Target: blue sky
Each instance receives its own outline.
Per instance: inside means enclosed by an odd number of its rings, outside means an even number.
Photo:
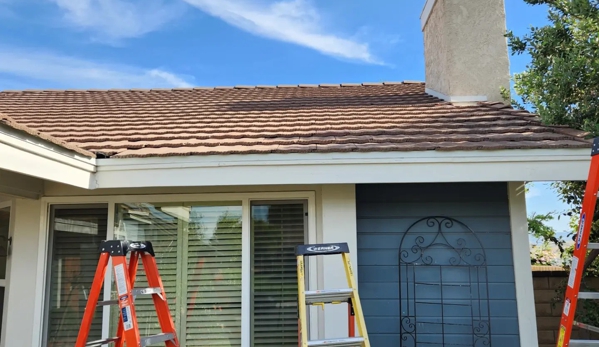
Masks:
[[[0,0],[0,89],[51,88],[105,88],[164,87],[206,85],[329,83],[424,79],[423,46],[419,19],[425,0],[379,0],[375,2],[362,0],[64,0]],[[543,24],[546,15],[544,8],[526,5],[522,0],[506,0],[508,27],[518,33],[524,32],[528,26]],[[515,72],[523,70],[525,59],[513,56],[511,69]]]
[[[424,80],[423,45],[419,19],[425,0],[351,0],[85,0],[0,0],[0,89],[133,88],[276,84],[323,83]],[[521,0],[506,0],[507,28],[521,35],[531,26],[546,24],[546,8],[542,6],[529,6]],[[564,209],[547,185],[539,184],[532,187],[528,200],[528,211],[540,213]],[[522,72],[528,60],[526,56],[511,56],[511,73]],[[559,232],[567,227],[567,220],[554,223]]]

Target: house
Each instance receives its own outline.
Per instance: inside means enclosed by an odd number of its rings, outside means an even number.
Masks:
[[[297,346],[295,245],[307,243],[348,242],[373,346],[421,346],[426,343],[521,347],[538,347],[523,181],[586,180],[591,144],[580,131],[543,125],[535,115],[512,109],[501,97],[500,86],[509,87],[509,60],[505,36],[504,1],[427,0],[421,17],[425,49],[426,81],[413,82],[283,86],[247,86],[162,90],[8,91],[0,92],[0,284],[3,292],[1,345],[8,347],[73,346],[98,257],[98,243],[105,239],[152,240],[182,346]],[[310,309],[310,333],[314,339],[347,335],[345,305]],[[309,288],[346,288],[341,260],[331,257],[309,261],[307,275]],[[108,306],[99,308],[90,337],[107,337],[115,330],[115,311]],[[137,305],[144,336],[157,330],[148,298],[138,298]],[[102,294],[107,300],[115,290],[113,285]]]

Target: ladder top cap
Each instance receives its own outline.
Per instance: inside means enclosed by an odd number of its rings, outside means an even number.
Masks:
[[[150,254],[153,258],[155,255],[154,250],[151,241],[141,241],[119,240],[102,240],[99,248],[101,253],[108,253],[112,256],[126,256],[128,252],[141,252]]]
[[[591,156],[595,156],[595,155],[599,154],[599,137],[595,137],[593,140],[593,143],[591,152]]]
[[[300,245],[296,247],[296,256],[305,256],[328,255],[347,253],[350,253],[349,248],[347,243],[329,243],[325,244],[314,244]]]

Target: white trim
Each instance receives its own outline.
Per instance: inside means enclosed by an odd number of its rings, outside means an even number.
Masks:
[[[423,31],[428,22],[428,20],[436,3],[436,0],[427,0],[425,4],[422,12],[420,17],[421,23],[421,28]]]
[[[251,298],[251,223],[246,223],[245,221],[251,221],[251,202],[249,197],[242,198],[242,283],[241,304],[242,308],[241,325],[241,346],[250,346],[251,342],[251,304],[250,306]]]
[[[104,159],[98,162],[98,171],[96,175],[97,188],[131,188],[150,187],[252,185],[393,183],[516,181],[586,180],[590,161],[590,145],[588,149],[545,149],[441,152],[435,151],[370,153],[326,153],[210,156],[204,157],[180,157]]]
[[[109,290],[104,290],[103,300],[107,301],[111,299],[111,291],[113,286],[112,275],[112,259],[109,259],[109,262],[106,271],[103,288],[108,288]],[[102,339],[106,339],[109,338],[110,330],[110,312],[112,308],[110,305],[104,305],[102,310]],[[108,204],[107,223],[107,234],[106,238],[110,240],[114,239],[114,231],[115,209],[114,204]]]
[[[0,202],[0,209],[3,209],[8,207],[12,207],[12,200],[7,200],[9,201]]]
[[[86,158],[56,146],[50,145],[37,138],[30,136],[23,136],[22,133],[10,128],[0,126],[0,158],[11,158],[7,160],[0,161],[0,169],[16,172],[26,175],[68,184],[84,188],[89,188],[95,169],[95,158]]]
[[[512,237],[512,246],[515,280],[517,305],[520,339],[520,345],[530,347],[538,347],[537,329],[532,271],[530,259],[526,205],[524,186],[524,182],[508,182],[509,209],[510,213]]]
[[[33,330],[32,343],[32,347],[36,347],[43,346],[44,332],[45,306],[46,299],[47,265],[48,255],[50,251],[49,246],[50,208],[48,204],[41,203],[40,212],[40,227],[38,231],[39,237],[38,241],[37,262],[37,273],[35,294],[34,301],[34,326],[38,328]]]
[[[52,204],[108,204],[109,209],[108,216],[109,231],[113,228],[109,227],[114,224],[115,215],[113,205],[117,203],[128,202],[148,202],[152,203],[167,202],[200,202],[205,201],[209,202],[228,201],[234,200],[243,202],[243,216],[249,215],[249,200],[304,200],[308,202],[308,217],[309,237],[312,241],[317,238],[316,221],[316,192],[311,190],[303,191],[251,192],[236,193],[168,194],[136,195],[77,196],[63,197],[41,197],[42,210],[47,212],[42,213],[39,232],[39,239],[37,279],[35,302],[35,315],[36,319],[32,347],[42,346],[44,327],[44,309],[48,254],[49,256],[48,239],[49,212]],[[242,347],[250,347],[249,332],[244,326],[249,326],[250,313],[248,304],[242,313]],[[245,271],[250,265],[246,258],[250,256],[247,251],[242,259],[243,280],[250,276],[250,271]],[[249,239],[250,223],[242,223],[243,240]],[[249,287],[243,286],[242,291],[242,300],[246,300],[249,296]],[[317,320],[312,323],[318,326],[319,322],[315,315],[310,318]],[[314,270],[310,275],[311,280],[317,276]],[[244,252],[249,245],[246,241]]]
[[[95,158],[88,157],[43,140],[39,138],[5,126],[0,126],[0,142],[21,150],[25,152],[31,153],[41,157],[57,161],[73,167],[85,170],[92,170],[96,162]]]
[[[489,99],[485,96],[449,96],[442,93],[429,88],[425,88],[426,93],[431,95],[449,102],[458,103],[469,103],[484,102]]]
[[[308,244],[318,243],[319,235],[321,238],[324,231],[317,231],[317,213],[316,198],[314,194],[307,199],[308,203]],[[309,317],[309,325],[310,339],[314,340],[319,338],[318,335],[324,325],[324,317],[320,317],[319,312],[322,311],[318,307],[310,306]],[[325,270],[319,268],[317,261],[310,261],[308,257],[307,263],[308,267],[308,290],[317,290],[319,287],[319,278],[320,272]],[[312,260],[317,260],[313,258]]]

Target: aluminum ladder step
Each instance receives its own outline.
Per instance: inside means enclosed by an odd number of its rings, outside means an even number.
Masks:
[[[85,344],[87,345],[84,346],[89,347],[96,347],[101,346],[114,342],[118,341],[120,339],[117,337],[114,337],[106,339],[91,341]]]
[[[352,337],[350,338],[342,338],[334,339],[318,340],[308,341],[308,346],[311,347],[325,346],[328,347],[357,347],[361,346],[364,341],[364,337]]]
[[[599,249],[599,243],[588,243],[587,248],[588,249]]]
[[[137,295],[159,294],[163,293],[159,287],[150,287],[148,288],[133,288],[132,291],[132,295],[136,296]]]
[[[162,292],[160,288],[156,287],[151,287],[149,288],[136,288],[132,289],[132,293],[134,300],[137,295],[145,295],[158,294],[162,299]],[[118,300],[114,299],[116,300],[112,300],[98,301],[97,306],[103,306],[116,305],[118,304]]]
[[[591,300],[595,299],[599,299],[599,292],[580,292],[578,298],[579,299],[591,299]]]
[[[118,300],[107,300],[105,301],[98,301],[97,306],[103,306],[116,305],[118,304]]]
[[[594,347],[599,346],[599,340],[570,340],[569,347]]]
[[[353,291],[350,287],[350,289],[333,289],[325,290],[307,291],[305,292],[306,304],[310,305],[316,303],[320,304],[321,303],[346,302],[352,295]]]
[[[164,342],[171,340],[174,340],[174,334],[170,333],[162,333],[155,335],[146,337],[142,337],[141,340],[140,346],[143,347]]]
[[[573,321],[573,326],[576,326],[580,328],[599,333],[599,328],[594,326],[593,326],[583,323],[577,321]]]

